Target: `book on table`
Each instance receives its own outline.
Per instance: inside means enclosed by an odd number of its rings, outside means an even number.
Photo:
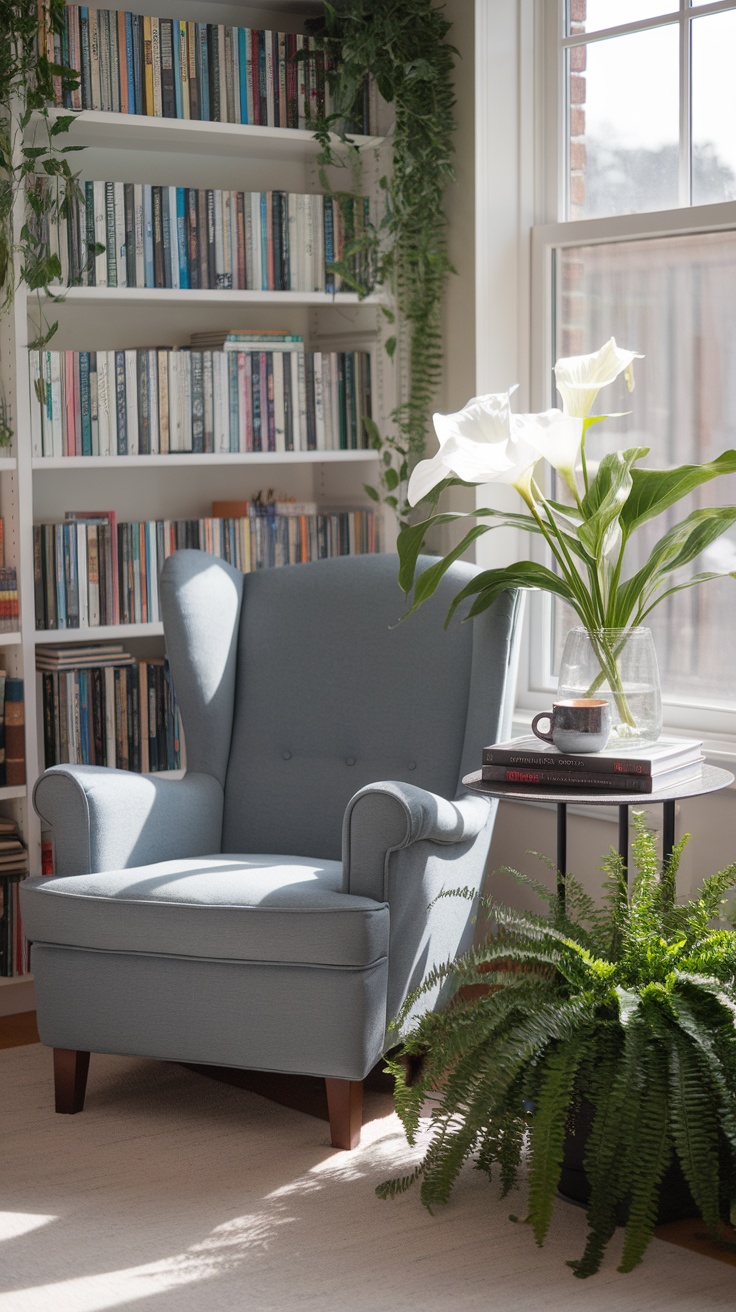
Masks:
[[[665,735],[649,747],[633,747],[628,751],[618,747],[598,753],[573,755],[562,752],[532,735],[527,735],[483,748],[481,777],[484,782],[497,782],[532,788],[586,788],[600,791],[649,793],[691,781],[701,774],[703,758],[701,741]]]

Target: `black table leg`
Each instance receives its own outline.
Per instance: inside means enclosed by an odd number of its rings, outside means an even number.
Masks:
[[[671,855],[675,844],[675,800],[668,800],[663,803],[663,838],[662,843],[663,861],[666,862]]]
[[[561,911],[565,913],[566,894],[565,890],[567,865],[567,838],[566,817],[567,807],[565,803],[557,803],[557,890],[558,904]]]
[[[628,859],[629,837],[629,810],[628,805],[619,805],[618,838],[618,852],[623,864],[623,870],[628,878]]]

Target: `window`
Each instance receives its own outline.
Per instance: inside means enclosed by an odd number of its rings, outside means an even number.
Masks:
[[[545,145],[560,166],[553,170],[544,209],[551,221],[533,231],[532,314],[532,396],[534,409],[557,403],[551,367],[555,357],[594,350],[609,337],[647,357],[638,364],[633,398],[618,383],[599,395],[600,411],[632,411],[590,431],[596,454],[632,442],[651,447],[650,464],[660,466],[705,461],[736,444],[736,85],[731,66],[736,43],[736,0],[705,4],[669,0],[559,0],[557,31],[547,35],[553,90],[545,105],[545,122],[559,125],[559,140]],[[647,620],[655,631],[669,723],[736,735],[736,579],[725,579],[679,593],[662,604]],[[555,688],[555,663],[569,618],[543,598],[533,598],[530,691]],[[640,533],[639,558],[627,556],[627,574],[643,562],[657,537],[697,505],[736,503],[736,477],[716,479]],[[722,537],[691,569],[736,570],[736,530]]]

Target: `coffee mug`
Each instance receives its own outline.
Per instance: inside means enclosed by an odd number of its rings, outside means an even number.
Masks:
[[[541,712],[535,716],[532,722],[532,731],[540,739],[556,746],[560,752],[570,754],[584,754],[602,751],[606,746],[610,735],[612,719],[610,703],[606,700],[592,699],[573,699],[554,702],[552,711]],[[537,727],[542,720],[549,720],[549,729],[546,733]]]

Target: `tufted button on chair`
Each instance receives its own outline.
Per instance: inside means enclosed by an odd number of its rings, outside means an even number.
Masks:
[[[455,563],[430,602],[397,627],[403,607],[395,556],[346,557],[245,575],[204,553],[181,550],[166,562],[160,582],[167,645],[186,738],[188,773],[178,781],[89,766],[60,766],[46,771],[35,787],[35,808],[53,830],[57,874],[22,884],[22,912],[32,951],[41,1041],[54,1048],[57,1111],[81,1111],[90,1051],[325,1077],[333,1145],[351,1148],[360,1138],[362,1080],[382,1055],[389,1025],[408,994],[434,966],[466,948],[472,938],[471,905],[462,898],[435,900],[441,888],[481,885],[496,805],[461,789],[462,775],[479,766],[482,745],[509,731],[515,673],[517,596],[507,593],[472,623],[442,626],[451,599],[475,570]],[[442,1005],[439,990],[421,1005]]]

